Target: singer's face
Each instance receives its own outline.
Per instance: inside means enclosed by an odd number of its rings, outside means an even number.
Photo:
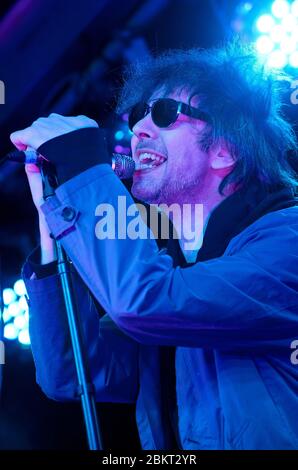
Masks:
[[[152,168],[134,172],[132,192],[135,197],[146,202],[158,204],[163,203],[167,204],[192,202],[201,191],[203,186],[208,185],[209,162],[208,153],[200,148],[200,135],[206,126],[205,122],[180,114],[177,120],[167,128],[160,128],[153,123],[150,112],[142,120],[135,124],[131,141],[132,155],[137,164],[144,158],[154,159]],[[188,104],[188,94],[182,93],[173,93],[166,96]],[[160,93],[154,93],[148,103],[150,105],[153,99],[165,96]],[[196,106],[196,102],[192,100],[191,105]]]

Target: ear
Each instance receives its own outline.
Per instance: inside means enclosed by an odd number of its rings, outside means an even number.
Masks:
[[[234,165],[235,161],[228,147],[224,141],[220,141],[212,146],[209,150],[210,161],[210,165],[213,170],[219,170],[224,173],[229,173]]]

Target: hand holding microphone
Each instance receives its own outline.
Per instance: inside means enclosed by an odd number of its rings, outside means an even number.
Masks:
[[[108,161],[108,156],[105,133],[104,129],[99,129],[98,124],[93,120],[85,116],[65,117],[54,113],[46,118],[40,118],[34,121],[32,125],[22,130],[12,133],[10,137],[12,142],[18,150],[26,150],[28,147],[36,151],[52,163],[55,167],[60,185],[77,174],[98,163]],[[82,137],[78,136],[73,136],[74,132],[83,129],[87,132]],[[81,152],[77,156],[76,152]]]
[[[64,169],[71,171],[73,163],[77,164],[79,162],[73,162],[69,151],[66,147],[64,152],[59,150],[59,141],[56,146],[57,151],[51,151],[52,146],[48,145],[55,139],[79,129],[87,128],[94,129],[98,128],[97,123],[85,116],[66,117],[53,113],[47,118],[40,118],[34,121],[32,125],[24,129],[12,133],[10,137],[11,141],[19,151],[31,151],[41,153],[40,149],[44,146],[44,157],[52,163],[55,167],[61,184],[68,179]],[[42,181],[39,166],[30,163],[25,165],[26,172],[28,179],[34,203],[40,212],[40,206],[43,202]],[[105,142],[103,137],[103,148]],[[99,159],[97,156],[97,164]]]
[[[130,178],[135,170],[133,160],[129,157],[116,154],[111,158],[107,150],[106,137],[104,129],[100,129],[95,121],[85,116],[67,117],[52,113],[48,118],[39,118],[30,126],[22,130],[12,133],[10,137],[12,142],[20,152],[12,152],[7,156],[9,160],[31,163],[26,165],[26,171],[35,204],[38,200],[42,200],[39,193],[41,182],[37,184],[37,174],[41,179],[39,168],[35,163],[43,158],[53,164],[56,170],[59,184],[62,184],[71,178],[100,163],[109,163],[119,178]],[[38,185],[38,198],[35,190]]]
[[[52,113],[48,118],[39,118],[30,126],[22,130],[13,132],[10,137],[12,142],[20,152],[13,152],[7,156],[8,160],[18,161],[24,163],[34,203],[38,211],[41,239],[42,264],[55,260],[54,246],[45,218],[40,208],[44,201],[42,180],[39,165],[39,154],[55,166],[59,184],[63,183],[91,167],[101,163],[109,163],[117,175],[121,178],[131,177],[134,171],[134,163],[131,158],[120,155],[114,155],[112,161],[107,149],[105,131],[99,128],[95,121],[85,116],[67,117]]]
[[[52,112],[47,118],[40,118],[33,122],[32,125],[22,130],[16,131],[11,134],[10,138],[12,142],[18,150],[26,150],[28,146],[32,149],[37,150],[41,145],[54,138],[79,129],[84,128],[98,128],[98,124],[93,120],[83,115],[72,117],[66,117]]]

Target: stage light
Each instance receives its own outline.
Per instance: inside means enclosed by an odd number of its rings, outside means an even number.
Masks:
[[[291,11],[292,15],[295,15],[293,16],[298,17],[298,0],[295,0],[291,5]]]
[[[23,330],[19,332],[18,336],[18,340],[22,345],[26,345],[26,346],[30,345],[30,341],[29,330],[27,329],[23,329]]]
[[[13,322],[14,326],[20,330],[21,330],[28,326],[26,320],[25,316],[22,314],[15,317]]]
[[[276,24],[271,30],[269,33],[271,40],[276,43],[280,43],[282,40],[287,39],[288,35],[284,28],[279,24]]]
[[[284,29],[285,31],[290,32],[294,31],[297,27],[297,19],[294,15],[290,14],[281,19],[281,25]]]
[[[21,297],[21,296],[26,295],[26,289],[24,281],[21,279],[20,279],[16,281],[14,285],[14,290],[17,295]]]
[[[28,306],[26,298],[23,294],[19,299],[18,302],[18,304],[20,308],[22,311],[26,311],[28,308]]]
[[[295,39],[289,38],[282,41],[281,40],[280,47],[281,51],[286,54],[290,54],[296,51],[297,47],[297,43]]]
[[[297,24],[297,28],[296,28],[291,32],[290,37],[295,40],[296,40],[297,44],[298,42],[298,26]]]
[[[18,334],[18,330],[13,323],[8,323],[8,324],[4,326],[4,338],[8,339],[9,340],[13,340],[17,339],[19,332]]]
[[[7,307],[6,307],[3,309],[2,318],[4,324],[10,321],[12,317],[9,312]]]
[[[289,58],[289,64],[294,68],[298,68],[298,51],[296,51],[292,53]]]
[[[255,41],[256,48],[260,55],[260,60],[269,67],[276,68],[283,68],[287,66],[296,67],[296,53],[298,50],[298,0],[291,4],[285,0],[275,0],[272,4],[271,9],[272,15],[265,13],[256,19],[255,25],[258,32],[262,33]]]
[[[253,6],[254,5],[250,2],[245,2],[243,5],[243,10],[247,13],[252,10]]]
[[[3,302],[6,306],[10,304],[11,302],[15,301],[16,297],[17,297],[13,289],[9,288],[5,288],[3,291]]]
[[[265,14],[260,16],[256,23],[256,25],[258,29],[261,33],[267,33],[271,31],[275,24],[275,20],[274,19],[271,15],[267,14]]]
[[[7,308],[9,313],[12,316],[10,317],[14,317],[20,314],[21,313],[21,309],[20,309],[18,301],[14,301],[9,304]]]
[[[276,18],[282,18],[288,14],[290,10],[290,6],[288,2],[285,0],[275,0],[273,4],[272,5],[271,10],[273,14]]]
[[[28,306],[26,298],[26,291],[25,284],[21,278],[14,283],[14,289],[8,288],[4,289],[2,293],[3,297],[3,302],[5,306],[2,313],[2,318],[4,325],[4,338],[10,340],[18,340],[21,344],[26,346],[30,344],[29,332],[28,331],[29,317]]]
[[[259,53],[262,54],[268,54],[272,51],[274,47],[274,43],[271,40],[267,35],[263,35],[259,37],[256,42],[256,47]]]
[[[120,153],[120,154],[124,152],[124,147],[120,145],[116,145],[114,148],[114,150],[116,153]]]
[[[123,139],[125,135],[123,131],[122,130],[118,130],[115,134],[115,136],[114,134],[115,139],[119,141]]]
[[[284,68],[286,65],[288,61],[287,56],[285,53],[280,50],[275,50],[270,53],[270,54],[267,61],[267,65],[272,68]]]
[[[114,148],[114,152],[116,153],[125,154],[123,155],[128,155],[130,153],[130,149],[129,147],[125,147],[121,145],[116,145]]]

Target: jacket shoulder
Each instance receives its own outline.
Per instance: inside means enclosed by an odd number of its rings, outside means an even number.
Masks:
[[[242,249],[246,246],[258,243],[260,247],[263,245],[266,252],[270,247],[275,248],[279,247],[279,251],[294,250],[298,253],[298,206],[293,206],[291,207],[271,212],[263,216],[243,230],[243,231],[232,239],[227,248],[226,254],[230,255]]]

